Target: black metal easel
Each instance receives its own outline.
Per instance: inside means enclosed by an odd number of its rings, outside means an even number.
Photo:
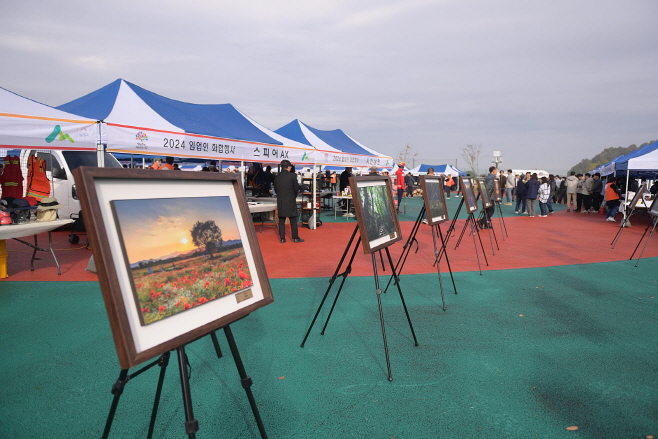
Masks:
[[[106,439],[109,435],[121,394],[128,382],[156,365],[160,365],[160,372],[147,437],[152,439],[165,374],[170,357],[170,352],[166,352],[157,359],[133,373],[128,375],[128,369],[122,369],[118,379],[112,387],[113,401],[106,422],[102,438]],[[186,433],[190,439],[194,439],[198,428],[198,422],[194,417],[189,382],[190,375],[188,371],[189,364],[184,345],[176,348],[178,359],[184,406],[186,419],[185,426]],[[229,325],[223,327],[227,340],[239,373],[242,386],[245,390],[248,399],[262,438],[268,438],[265,430],[251,389],[252,381],[245,371],[236,343]],[[218,358],[222,358],[222,353],[215,332],[211,332],[210,334]]]
[[[424,203],[410,234],[407,241],[404,245],[402,253],[395,267],[395,271],[399,277],[400,275],[411,249],[413,242],[416,242],[416,254],[418,251],[418,242],[416,238],[417,233],[423,220],[423,217],[426,211]],[[436,263],[439,258],[439,252],[437,249],[435,232],[441,236],[442,249],[445,250],[445,243],[438,223],[432,227],[432,235],[434,244],[435,264],[437,267],[437,272],[439,279],[440,289],[443,305],[444,312],[446,309],[443,286],[442,282],[440,269]],[[455,294],[457,294],[457,291],[449,261],[446,252],[446,259],[451,277]],[[384,291],[387,292],[391,282],[394,278],[392,275]],[[434,229],[438,227],[438,232]]]
[[[325,331],[334,309],[347,277],[351,272],[353,261],[361,241],[360,237],[356,242],[350,259],[344,271],[340,272],[342,266],[348,252],[351,247],[358,230],[358,224],[357,224],[338,265],[333,275],[329,281],[329,285],[315,314],[300,346],[303,348],[310,333],[326,300],[335,280],[339,277],[343,278],[320,335],[324,335]],[[381,257],[381,250],[371,253],[375,283],[382,332],[385,352],[389,381],[393,381],[391,370],[381,300],[382,289],[380,289],[377,271],[377,263],[375,253],[380,253]],[[419,346],[413,327],[399,283],[399,278],[395,270],[391,256],[387,246],[385,249],[389,263],[392,268],[394,278],[411,331],[415,346]]]
[[[489,265],[481,238],[479,230],[473,213],[469,211],[468,217],[465,223],[459,238],[456,244],[455,249],[456,250],[460,244],[468,226],[470,225],[471,229],[471,233],[473,237],[476,254],[480,275],[482,275],[482,273],[479,256],[477,245],[475,238],[475,234],[477,233],[480,243],[483,255],[487,266]]]
[[[615,248],[616,244],[619,240],[623,231],[624,228],[627,227],[626,225],[630,220],[631,217],[636,210],[635,205],[631,206],[631,210],[629,214],[621,221],[620,226],[616,234],[611,243],[613,249]],[[648,205],[647,207],[646,203],[642,197],[642,201],[645,207],[648,211]]]
[[[480,213],[478,219],[478,223],[482,225],[482,222],[487,225],[486,229],[488,230],[493,255],[495,256],[495,252],[493,243],[496,242],[496,248],[499,250],[497,239],[494,228],[493,227],[492,220],[489,216],[486,210],[488,208],[483,208]],[[494,238],[492,241],[492,232]]]
[[[640,255],[635,265],[637,267],[642,256],[647,246],[658,223],[658,215],[652,215],[652,219],[647,226],[634,251],[629,260],[632,260],[634,255],[645,236],[649,228],[653,225],[652,229]]]
[[[501,206],[502,202],[503,201],[498,201],[500,202],[495,202],[499,216],[498,221],[499,219],[499,224],[501,227],[501,234],[503,238],[503,240],[505,240],[505,236],[509,236],[507,232],[507,231]]]

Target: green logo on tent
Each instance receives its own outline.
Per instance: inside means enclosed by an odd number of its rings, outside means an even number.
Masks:
[[[71,143],[75,143],[73,139],[67,134],[63,133],[60,126],[56,125],[53,130],[51,134],[45,139],[47,143],[53,142],[58,136],[58,140],[63,141],[68,139]]]
[[[307,160],[310,161],[310,156],[307,155],[305,151],[302,158],[302,162],[303,161]]]

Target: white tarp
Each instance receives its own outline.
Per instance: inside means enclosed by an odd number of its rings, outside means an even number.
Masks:
[[[64,112],[20,96],[0,87],[0,149],[17,149],[34,148],[48,150],[97,150],[98,130],[96,121],[82,119],[69,113]]]

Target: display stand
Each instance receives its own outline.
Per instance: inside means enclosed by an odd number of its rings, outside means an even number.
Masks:
[[[118,379],[112,387],[112,392],[114,396],[106,422],[102,438],[106,439],[109,435],[121,394],[122,394],[125,386],[128,382],[156,365],[160,365],[160,373],[151,415],[147,439],[152,437],[165,375],[170,356],[170,351],[161,355],[159,359],[152,362],[133,373],[128,375],[128,369],[122,369]],[[194,417],[187,368],[189,364],[185,350],[185,345],[176,348],[178,359],[185,414],[186,418],[185,427],[186,434],[192,439],[196,437],[196,432],[199,428],[198,422]],[[229,325],[223,327],[227,340],[239,373],[242,386],[245,390],[262,439],[267,437],[251,388],[252,380],[246,373],[236,343]],[[222,358],[222,353],[215,332],[211,332],[210,334],[218,358]]]
[[[487,266],[489,265],[481,238],[479,230],[476,223],[476,220],[473,213],[469,213],[459,238],[455,247],[455,251],[460,244],[466,230],[470,223],[471,233],[473,237],[476,254],[480,275],[482,275],[482,273],[479,256],[477,245],[475,238],[475,234],[477,233],[480,243],[485,262]]]
[[[329,280],[329,285],[314,316],[302,342],[300,346],[303,348],[335,281],[339,277],[343,277],[320,335],[324,335],[327,326],[335,307],[345,282],[351,271],[354,258],[361,242],[361,237],[357,240],[352,252],[350,259],[344,271],[340,272],[341,268],[350,249],[351,248],[359,228],[358,223],[345,249],[338,265],[333,275]],[[379,280],[377,272],[377,265],[375,253],[380,253],[381,258],[381,249],[371,253],[373,269],[378,305],[381,326],[389,381],[393,381],[391,370],[381,300],[382,291],[379,285]],[[395,271],[395,268],[392,268],[395,281],[406,316],[408,321],[415,346],[419,346],[413,327],[399,283],[399,278]],[[384,247],[385,251],[391,267],[394,267],[393,262],[388,247]]]
[[[505,240],[505,236],[509,237],[507,231],[501,206],[502,202],[495,202],[496,207],[498,212],[498,216],[499,224],[501,227],[501,234],[503,238],[503,240]]]
[[[629,260],[632,260],[634,255],[645,236],[649,228],[652,227],[652,229],[640,255],[635,265],[637,267],[642,256],[647,246],[658,223],[658,215],[652,215],[652,219],[647,226],[634,251]]]
[[[422,219],[426,211],[425,205],[423,205],[406,243],[404,245],[402,253],[395,267],[394,271],[399,276],[401,273],[408,256],[411,250],[412,245],[415,240],[416,243],[416,254],[418,251],[418,242],[416,238],[416,235],[422,223]],[[443,250],[445,250],[445,242],[438,223],[432,227],[432,234],[434,246],[435,262],[439,279],[440,289],[444,312],[446,309],[443,286],[442,282],[440,269],[437,263],[439,256],[439,252],[437,249],[435,233],[440,234],[441,244]],[[455,294],[457,294],[457,290],[447,254],[445,252],[447,263],[452,281]],[[394,277],[392,275],[384,291],[386,293]]]
[[[312,177],[302,177],[302,184],[307,184],[311,190],[302,192],[301,213],[301,226],[307,226],[311,229],[322,226],[322,222],[319,218],[319,213],[321,209],[318,205],[320,199],[320,195],[317,189],[318,187],[317,182],[318,178],[316,176]],[[315,220],[315,226],[311,228],[314,218]],[[311,207],[307,207],[310,202]]]
[[[611,243],[613,249],[615,248],[616,244],[619,240],[623,231],[623,229],[627,227],[627,225],[630,221],[631,216],[635,213],[636,209],[637,203],[632,203],[633,205],[629,214],[622,219],[620,226],[616,234]],[[647,210],[649,210],[649,208],[642,197],[642,202]]]
[[[489,236],[492,248],[492,252],[495,257],[494,240],[495,240],[497,249],[500,250],[498,246],[497,238],[495,234],[495,230],[493,227],[491,218],[487,215],[486,208],[483,208],[479,215],[478,219],[478,223],[476,223],[476,228],[478,224],[482,224],[481,220],[487,225],[486,229],[487,229]],[[494,238],[492,241],[492,232]]]

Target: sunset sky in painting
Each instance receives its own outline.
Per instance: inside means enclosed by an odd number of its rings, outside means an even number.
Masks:
[[[198,221],[214,220],[222,233],[222,239],[226,241],[240,239],[232,207],[228,196],[217,197],[123,200],[115,200],[113,204],[118,220],[118,225],[122,233],[129,261],[132,264],[141,260],[156,259],[178,252],[184,253],[195,249],[190,232],[194,224]]]

